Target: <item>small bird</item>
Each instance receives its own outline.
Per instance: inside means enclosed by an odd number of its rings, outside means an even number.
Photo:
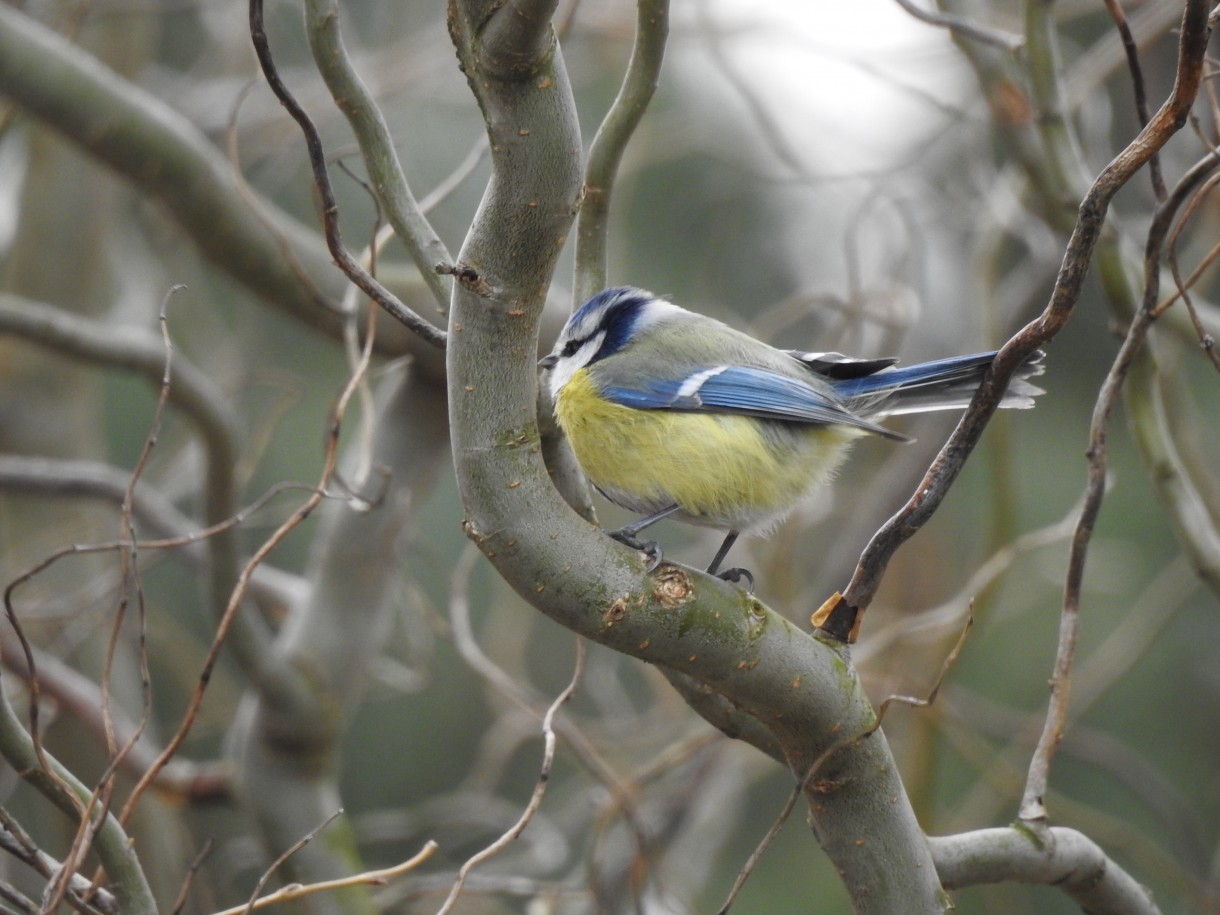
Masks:
[[[712,318],[689,311],[644,290],[621,285],[600,291],[574,312],[540,366],[548,370],[556,418],[589,480],[608,500],[644,517],[609,536],[651,556],[650,571],[662,561],[658,544],[637,538],[641,531],[665,517],[728,532],[707,571],[715,575],[740,533],[767,533],[832,476],[856,438],[872,434],[900,442],[911,440],[874,422],[898,414],[966,407],[996,352],[955,357],[899,368],[894,358],[858,359],[835,353],[811,353],[777,349]],[[1038,351],[1018,370],[999,406],[1028,409],[1041,390],[1025,380],[1043,371]],[[744,568],[718,573],[727,580],[754,579]]]

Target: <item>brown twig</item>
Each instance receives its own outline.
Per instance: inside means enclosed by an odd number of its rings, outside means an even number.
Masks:
[[[49,911],[57,908],[67,890],[67,877],[75,872],[88,850],[101,822],[100,818],[87,828],[94,807],[103,813],[109,810],[116,785],[114,777],[147,726],[151,709],[151,678],[146,651],[145,608],[143,589],[139,579],[138,556],[133,518],[134,492],[157,440],[170,397],[172,379],[173,347],[168,331],[166,308],[171,297],[185,286],[175,285],[166,293],[161,305],[159,317],[164,353],[164,364],[158,398],[149,428],[129,480],[120,508],[120,540],[129,544],[119,549],[119,592],[117,606],[104,658],[100,687],[101,711],[109,761],[104,773],[97,781],[76,836],[60,870],[44,894]],[[138,632],[142,704],[140,717],[121,749],[116,738],[111,708],[110,685],[114,659],[130,599],[129,589],[134,580],[139,619]],[[93,880],[94,888],[100,885],[104,874],[99,870]],[[31,682],[37,679],[31,669]]]
[[[1125,14],[1118,0],[1103,0],[1114,22],[1122,43],[1132,81],[1132,85],[1137,114],[1141,128],[1149,122],[1149,111],[1145,84],[1137,46]],[[1158,201],[1165,201],[1167,192],[1158,155],[1154,154],[1148,163],[1152,187]]]
[[[1195,194],[1200,185],[1211,181],[1210,176],[1220,165],[1220,150],[1214,149],[1198,162],[1181,178],[1165,201],[1160,204],[1160,209],[1173,212],[1185,204],[1188,197]],[[1182,284],[1178,283],[1177,288],[1153,309],[1153,318],[1160,318],[1180,297],[1179,291]],[[1200,264],[1187,280],[1186,285],[1191,288],[1197,281],[1202,271],[1213,262],[1215,255],[1215,248],[1203,258]],[[1197,326],[1197,330],[1202,336],[1206,336],[1206,332],[1201,326]]]
[[[224,910],[213,915],[244,915],[274,905],[300,899],[323,892],[359,886],[385,886],[392,880],[415,869],[430,858],[437,850],[436,842],[429,840],[415,856],[397,865],[387,868],[365,872],[338,879],[303,885],[293,884],[282,888],[249,904]]]
[[[485,653],[475,637],[470,620],[470,583],[475,565],[482,557],[477,549],[470,545],[459,555],[451,577],[449,606],[452,640],[463,660],[500,696],[508,699],[532,716],[544,718],[546,714],[545,698],[529,687],[519,682]],[[562,721],[555,724],[556,733],[567,743],[577,760],[606,790],[612,802],[622,810],[639,849],[647,845],[647,832],[639,817],[633,783],[626,782],[598,752],[586,735],[572,722]]]
[[[374,316],[370,310],[369,319],[370,331],[366,336],[361,361],[345,385],[332,411],[325,447],[322,469],[318,483],[304,503],[293,512],[254,553],[242,569],[235,583],[206,656],[200,675],[178,729],[161,753],[138,782],[123,807],[119,819],[124,824],[129,820],[143,794],[184,742],[196,719],[221,650],[238,611],[244,601],[251,577],[258,566],[283,540],[294,529],[309,516],[326,495],[326,488],[334,473],[338,458],[339,435],[346,407],[369,365],[374,337],[371,331]],[[264,676],[271,677],[269,670]]]
[[[1170,97],[1134,139],[1101,171],[1082,201],[1049,302],[1041,315],[1013,336],[998,354],[968,409],[907,503],[875,534],[863,552],[848,587],[829,601],[819,627],[831,637],[844,641],[852,640],[860,615],[874,599],[889,561],[898,548],[929,520],[959,474],[1000,401],[1011,377],[1033,352],[1055,337],[1069,320],[1079,300],[1111,199],[1185,123],[1201,82],[1201,68],[1210,34],[1207,0],[1188,0],[1182,21],[1176,77]]]
[[[338,206],[328,174],[325,154],[320,137],[312,121],[280,78],[271,53],[263,21],[263,0],[249,0],[249,22],[251,37],[260,65],[270,87],[283,106],[298,124],[303,133],[317,189],[322,202],[321,213],[328,248],[338,267],[377,304],[430,345],[443,350],[447,333],[415,313],[371,275],[348,251],[342,241],[338,219]]]
[[[1162,254],[1165,240],[1185,194],[1180,185],[1156,211],[1146,240],[1144,260],[1145,284],[1143,302],[1102,385],[1093,411],[1087,454],[1089,462],[1084,504],[1071,542],[1056,657],[1050,681],[1051,697],[1042,733],[1031,759],[1019,813],[1023,822],[1044,824],[1047,818],[1045,800],[1050,765],[1065,730],[1078,631],[1084,571],[1093,532],[1104,497],[1108,462],[1108,431],[1110,417],[1129,370],[1142,349],[1156,315]],[[1178,76],[1170,99],[1158,114],[1158,119],[1168,109],[1177,114],[1176,125],[1183,124],[1199,83],[1199,66],[1189,73],[1184,72],[1190,51],[1197,50],[1200,65],[1207,35],[1206,3],[1196,3],[1188,7],[1183,21]]]
[[[318,834],[343,813],[342,807],[332,813],[283,852],[264,870],[257,882],[245,906],[241,911],[248,913],[253,911],[265,886],[277,870],[292,856],[312,841]]]
[[[519,837],[533,817],[540,805],[548,783],[555,750],[556,738],[553,721],[561,706],[570,699],[583,673],[585,654],[584,640],[578,637],[576,644],[576,660],[572,677],[567,685],[558,695],[548,709],[542,723],[544,746],[542,767],[530,799],[516,823],[491,844],[468,859],[461,867],[450,892],[436,915],[445,915],[452,910],[468,876],[475,866],[498,854]]]
[[[0,849],[24,863],[41,876],[49,879],[64,872],[64,866],[41,849],[15,819],[4,808],[0,808]],[[64,881],[66,892],[61,898],[73,908],[88,915],[117,915],[118,906],[113,895],[106,890],[93,887],[85,877],[70,871]],[[40,911],[36,908],[29,911]]]
[[[170,915],[178,915],[186,905],[194,879],[207,855],[211,852],[213,841],[209,836],[204,842],[200,850],[190,864]]]
[[[134,544],[124,539],[91,544],[73,544],[52,552],[14,578],[4,587],[3,600],[6,617],[20,643],[31,688],[29,715],[31,738],[36,748],[41,746],[39,739],[38,677],[33,648],[20,621],[13,598],[17,590],[66,557],[113,552],[133,547],[143,550],[159,550],[176,548],[200,542],[240,525],[281,493],[293,489],[315,489],[299,483],[280,483],[272,487],[245,509],[229,518],[201,530],[178,536],[140,541]]]
[[[1190,276],[1184,281],[1180,273],[1177,245],[1185,226],[1210,192],[1220,185],[1220,175],[1212,175],[1192,196],[1184,214],[1175,226],[1169,237],[1167,259],[1176,287],[1175,298],[1180,298],[1198,337],[1201,349],[1215,368],[1220,372],[1220,355],[1217,351],[1215,339],[1202,324],[1190,292],[1200,277],[1220,255],[1220,242],[1213,246],[1202,259]],[[1159,313],[1159,307],[1154,310],[1154,315]],[[1214,164],[1220,164],[1220,159],[1216,159]]]
[[[298,257],[291,243],[268,210],[264,202],[250,186],[242,170],[238,136],[238,122],[241,109],[246,99],[258,84],[257,77],[253,77],[239,92],[230,111],[225,130],[225,150],[230,166],[235,189],[254,215],[265,228],[282,254],[285,263],[301,285],[320,308],[335,312],[335,306],[317,286]]]

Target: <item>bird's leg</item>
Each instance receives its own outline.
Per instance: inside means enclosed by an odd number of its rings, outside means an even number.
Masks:
[[[649,573],[655,571],[662,561],[662,550],[656,541],[642,541],[636,536],[644,529],[678,511],[678,505],[674,504],[614,531],[607,532],[608,536],[629,547],[645,553],[650,558]]]
[[[717,571],[740,534],[737,530],[729,531],[706,571],[724,580],[735,583],[743,578],[748,581],[748,590],[752,595],[754,587],[754,579],[749,570],[742,568],[731,568],[721,572]]]

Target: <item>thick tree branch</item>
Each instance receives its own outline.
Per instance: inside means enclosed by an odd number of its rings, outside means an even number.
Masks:
[[[13,710],[6,696],[0,690],[0,752],[16,773],[74,822],[79,820],[81,807],[91,803],[92,793],[68,770],[45,751],[37,752],[34,743]],[[124,915],[156,915],[158,910],[146,878],[129,839],[113,814],[90,807],[90,811],[96,820],[93,847],[107,874],[109,888],[113,893]],[[46,761],[50,771],[43,769],[42,760]]]
[[[1156,915],[1160,911],[1145,889],[1110,858],[1091,840],[1073,829],[1054,827],[1036,836],[1021,828],[1010,827],[981,830],[947,837],[929,837],[928,842],[942,880],[948,889],[1011,881],[1039,884],[1060,889],[1091,915]]]
[[[211,262],[261,296],[309,324],[338,335],[344,318],[334,306],[342,285],[318,236],[268,202],[262,203],[262,221],[248,205],[227,160],[184,115],[115,74],[81,48],[56,35],[10,5],[0,3],[0,92],[161,202]]]
[[[574,108],[559,49],[535,35],[525,38],[509,72],[487,70],[481,37],[486,15],[515,15],[516,7],[454,1],[450,7],[450,26],[462,65],[487,122],[494,173],[458,261],[467,272],[455,290],[448,349],[450,412],[456,470],[468,534],[515,589],[553,619],[598,642],[693,678],[772,731],[784,760],[805,788],[815,833],[842,874],[860,912],[943,912],[947,904],[885,739],[880,733],[852,740],[872,729],[876,718],[844,652],[813,639],[737,589],[703,575],[667,565],[649,577],[639,556],[611,541],[572,512],[551,485],[540,457],[536,410],[535,342],[544,294],[580,190],[579,143]],[[815,762],[832,746],[840,747],[805,780]],[[723,724],[723,705],[715,702],[714,715]],[[546,50],[530,60],[529,48]]]

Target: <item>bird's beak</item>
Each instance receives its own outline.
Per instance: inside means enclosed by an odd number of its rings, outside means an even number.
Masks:
[[[543,369],[550,369],[557,363],[558,357],[556,354],[552,353],[541,358],[538,362],[538,366]]]

